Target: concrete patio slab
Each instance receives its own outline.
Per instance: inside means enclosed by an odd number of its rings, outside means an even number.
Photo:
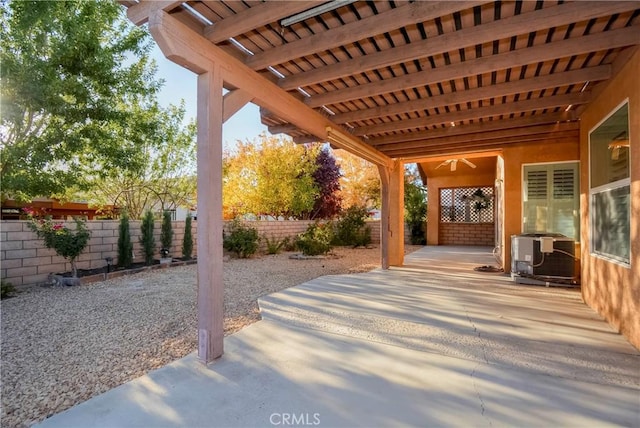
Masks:
[[[193,354],[41,422],[41,427],[53,427],[258,426],[547,426],[640,426],[640,353],[581,302],[579,291],[516,285],[503,275],[473,272],[474,266],[492,263],[487,249],[427,247],[407,257],[405,267],[359,274],[323,277],[259,300],[264,320],[225,339],[225,356],[210,366],[202,366]]]

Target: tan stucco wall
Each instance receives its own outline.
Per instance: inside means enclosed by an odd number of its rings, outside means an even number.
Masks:
[[[581,117],[581,142],[580,146],[581,170],[581,228],[582,250],[582,294],[585,302],[603,316],[631,342],[635,347],[640,348],[640,78],[640,50],[633,57],[609,83],[605,89],[585,110]],[[631,182],[631,267],[627,267],[590,255],[590,246],[588,177],[588,132],[627,98],[629,99]]]
[[[504,271],[509,273],[511,265],[511,236],[522,233],[522,202],[523,188],[522,165],[534,163],[546,163],[570,161],[577,161],[579,157],[579,144],[577,140],[572,142],[547,140],[538,144],[528,143],[505,146],[503,150],[504,168],[504,217],[502,257]]]
[[[430,202],[428,206],[427,221],[427,245],[439,245],[439,216],[440,198],[439,189],[443,188],[464,187],[482,187],[486,186],[493,187],[495,180],[495,170],[486,171],[479,173],[472,170],[468,172],[460,172],[454,175],[448,176],[428,177],[427,184],[428,199]]]

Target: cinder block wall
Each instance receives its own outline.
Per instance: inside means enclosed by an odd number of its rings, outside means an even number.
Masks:
[[[34,232],[29,229],[26,221],[0,221],[0,276],[16,286],[30,285],[45,282],[49,273],[65,272],[71,270],[70,264],[56,254],[54,250],[45,248],[42,240],[37,238]],[[107,257],[112,257],[116,264],[119,221],[87,221],[87,227],[91,232],[91,238],[86,249],[78,258],[77,267],[82,269],[105,268]],[[257,229],[260,237],[278,238],[294,237],[305,230],[312,221],[250,221],[245,223]],[[184,235],[184,221],[172,222],[174,234],[171,255],[175,257],[182,257],[182,242]],[[139,241],[141,235],[140,221],[130,221],[130,232],[135,254],[134,262],[142,262],[142,253]],[[372,228],[372,242],[378,245],[380,241],[380,221],[371,221],[366,224]],[[156,256],[159,258],[161,221],[157,221],[153,230],[156,241]],[[194,243],[193,256],[197,256],[197,221],[191,223]],[[267,247],[264,240],[261,244],[261,251]],[[71,221],[68,227],[74,227]]]
[[[451,223],[441,222],[439,229],[439,236],[438,240],[440,245],[452,245],[475,246],[494,246],[494,223]]]
[[[0,276],[16,286],[27,285],[45,282],[49,273],[64,272],[71,270],[71,266],[64,258],[57,256],[54,250],[45,248],[42,239],[37,238],[36,234],[30,230],[26,221],[1,221],[0,226]],[[87,221],[87,227],[91,233],[91,237],[85,251],[78,257],[77,266],[80,270],[106,267],[106,258],[111,256],[116,264],[119,221]],[[184,235],[184,222],[172,222],[174,232],[172,252],[173,257],[182,257],[182,242]],[[130,221],[130,233],[134,249],[135,258],[134,262],[142,261],[142,254],[139,239],[141,235],[140,226],[140,221]],[[156,221],[154,229],[157,250],[160,250],[160,239],[161,221]],[[192,231],[194,242],[194,257],[196,254],[196,238],[197,224],[194,220],[192,224]],[[74,223],[70,222],[68,226],[72,228]]]

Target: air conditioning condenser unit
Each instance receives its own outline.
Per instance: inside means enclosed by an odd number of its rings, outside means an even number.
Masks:
[[[552,279],[570,280],[575,278],[575,244],[573,239],[560,234],[524,234],[520,235],[513,235],[511,245],[512,274],[530,277],[542,277]]]

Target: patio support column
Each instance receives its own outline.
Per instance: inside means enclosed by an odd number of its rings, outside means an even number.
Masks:
[[[382,202],[381,225],[381,264],[383,269],[387,269],[391,266],[402,266],[404,259],[404,166],[402,162],[398,161],[393,161],[391,167],[378,166],[381,180],[381,198]]]
[[[208,71],[198,75],[197,86],[197,178],[198,200],[197,254],[198,258],[197,270],[198,342],[198,358],[206,364],[223,355],[223,259],[222,236],[223,232],[222,209],[222,134],[223,112],[223,82],[220,68],[216,63]]]

